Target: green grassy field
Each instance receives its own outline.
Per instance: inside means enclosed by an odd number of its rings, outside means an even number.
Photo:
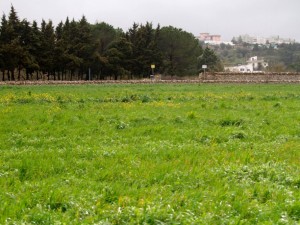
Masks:
[[[300,86],[296,85],[166,85],[94,85],[72,86],[0,86],[0,224],[267,224],[300,224]]]

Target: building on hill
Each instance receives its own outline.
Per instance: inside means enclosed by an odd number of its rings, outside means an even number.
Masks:
[[[220,45],[221,43],[226,44],[233,45],[233,43],[231,42],[225,42],[221,40],[221,35],[212,35],[209,33],[200,33],[199,37],[198,38],[198,39],[206,44],[213,45]]]
[[[200,33],[199,39],[202,41],[211,41],[220,42],[221,40],[221,35],[211,35],[208,33]]]
[[[231,67],[224,67],[225,71],[232,72],[250,73],[257,72],[261,72],[265,70],[268,66],[268,63],[264,61],[264,59],[263,58],[259,59],[257,56],[253,56],[247,60],[246,64],[242,65],[235,66]]]

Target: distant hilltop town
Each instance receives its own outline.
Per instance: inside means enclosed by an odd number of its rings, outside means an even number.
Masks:
[[[251,36],[247,34],[243,35],[238,36],[240,37],[233,37],[233,42],[238,42],[236,43],[242,42],[252,44],[263,44],[261,45],[268,44],[291,44],[296,43],[295,39],[287,38],[282,38],[279,36],[272,36],[268,38],[256,36]]]
[[[295,39],[287,38],[282,38],[278,36],[273,36],[268,38],[255,36],[251,36],[247,34],[238,36],[239,37],[233,37],[232,41],[230,42],[222,41],[221,36],[222,35],[216,34],[211,35],[210,33],[200,33],[200,34],[197,38],[206,44],[215,45],[226,44],[233,45],[239,43],[258,44],[262,45],[269,44],[291,44],[296,43]]]

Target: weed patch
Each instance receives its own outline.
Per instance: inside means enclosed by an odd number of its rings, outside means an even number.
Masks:
[[[236,126],[238,127],[243,125],[245,121],[241,119],[224,119],[219,122],[220,126],[224,127],[229,126]]]

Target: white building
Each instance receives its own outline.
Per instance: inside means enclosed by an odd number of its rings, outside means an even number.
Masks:
[[[225,71],[232,72],[250,73],[255,72],[260,72],[263,70],[268,67],[268,63],[263,60],[265,59],[259,59],[257,58],[259,57],[255,56],[253,57],[252,57],[247,60],[247,64],[243,65],[240,65],[232,67],[224,67]]]

